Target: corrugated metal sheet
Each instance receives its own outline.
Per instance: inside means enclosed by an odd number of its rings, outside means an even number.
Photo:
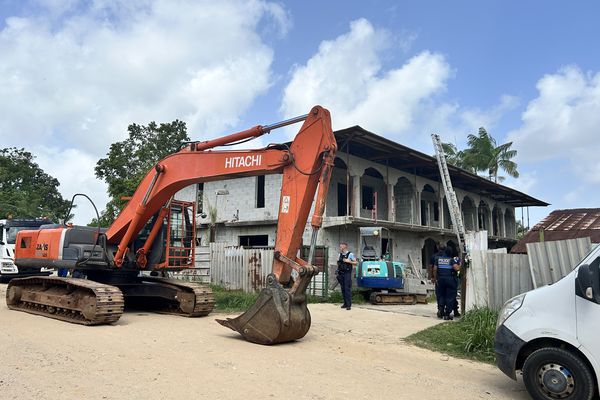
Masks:
[[[529,271],[529,264],[527,256],[516,254],[486,253],[487,265],[486,267],[488,280],[487,296],[488,307],[499,310],[507,300],[515,296],[533,289],[531,278]]]
[[[531,277],[535,288],[547,285],[555,282],[565,276],[591,251],[592,247],[590,237],[583,238],[535,243],[527,243],[527,254],[529,261]]]
[[[273,249],[267,248],[251,248],[247,249],[240,246],[228,246],[223,243],[210,243],[210,281],[231,290],[242,290],[246,292],[257,292],[266,286],[266,277],[271,273],[274,255]],[[322,297],[327,295],[327,273],[321,273],[313,278],[307,290],[308,294]],[[317,252],[314,264],[318,264],[319,260],[326,261],[326,251]]]
[[[488,245],[488,240],[487,231],[471,232],[466,232],[465,239],[465,243],[471,257],[471,267],[467,270],[467,286],[465,304],[467,310],[477,307],[483,307],[487,305],[487,280],[485,264],[482,256],[487,253]]]
[[[498,309],[509,299],[517,295],[533,289],[527,256],[518,254],[506,254],[505,248],[489,251],[471,251],[471,280],[467,281],[471,289],[468,293],[474,293],[474,297],[468,302],[467,310],[476,307],[487,307]]]
[[[272,272],[273,254],[273,249],[247,249],[237,246],[227,246],[223,243],[210,243],[210,254],[211,282],[232,290],[242,290],[248,292],[255,292],[265,287],[266,277]]]

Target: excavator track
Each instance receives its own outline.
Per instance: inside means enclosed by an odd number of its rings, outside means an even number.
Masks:
[[[204,285],[193,282],[188,282],[176,279],[149,277],[142,277],[137,285],[141,285],[146,286],[146,293],[150,287],[155,287],[157,292],[163,294],[159,298],[155,297],[153,301],[138,299],[143,301],[137,301],[137,305],[148,309],[153,312],[190,317],[201,317],[210,314],[214,308],[215,303],[214,294],[208,285]],[[122,289],[128,304],[136,299],[136,295],[124,287]]]
[[[123,312],[124,304],[124,298],[119,288],[85,279],[48,277],[29,277],[31,278],[14,279],[9,283],[6,294],[6,301],[9,309],[21,311],[73,323],[85,325],[98,325],[114,323],[119,319]]]

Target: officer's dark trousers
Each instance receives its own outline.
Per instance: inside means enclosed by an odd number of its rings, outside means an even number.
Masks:
[[[337,273],[337,279],[340,285],[343,297],[344,305],[351,307],[352,290],[351,292],[352,286],[352,273],[350,272]]]
[[[457,281],[455,277],[449,272],[438,273],[437,280],[437,287],[440,299],[438,304],[443,307],[442,311],[443,315],[449,315],[453,311],[456,299],[457,293]]]

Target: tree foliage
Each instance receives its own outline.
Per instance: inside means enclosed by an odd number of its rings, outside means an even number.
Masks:
[[[472,172],[482,172],[486,174],[489,179],[495,182],[504,180],[504,177],[498,175],[501,169],[510,176],[515,178],[519,177],[518,167],[517,163],[513,161],[517,154],[517,150],[512,149],[512,142],[510,142],[498,145],[496,140],[487,132],[485,128],[480,127],[477,135],[469,134],[467,138],[468,149],[459,151],[455,145],[451,143],[443,143],[442,146],[447,158],[448,163]]]
[[[54,221],[64,218],[69,209],[70,201],[64,199],[58,190],[59,181],[42,170],[34,161],[35,157],[24,149],[12,148],[2,148],[0,152],[0,218],[11,216],[15,218],[28,218],[47,217]]]
[[[180,148],[182,143],[189,140],[185,123],[178,120],[168,123],[162,123],[158,125],[154,122],[145,125],[131,124],[128,128],[128,138],[122,141],[116,142],[111,145],[106,157],[99,160],[96,165],[95,172],[97,177],[104,180],[108,185],[108,192],[110,199],[102,213],[100,222],[102,226],[108,226],[114,221],[120,211],[125,206],[126,201],[120,198],[132,196],[143,178],[152,167],[161,159],[175,152]],[[93,220],[92,225],[98,222]]]

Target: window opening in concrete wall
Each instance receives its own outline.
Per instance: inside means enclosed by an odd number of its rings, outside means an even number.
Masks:
[[[338,183],[337,188],[337,216],[344,216],[346,215],[347,205],[347,195],[348,193],[347,188],[348,188],[346,184]]]
[[[346,163],[337,156],[334,161],[334,167],[332,171],[331,184],[331,188],[328,196],[326,212],[327,215],[336,216],[346,216],[349,210],[349,206],[351,203],[351,191],[348,189],[352,187],[351,177],[349,177]],[[338,190],[333,190],[335,188]]]
[[[490,228],[489,224],[489,220],[490,212],[488,205],[482,200],[479,205],[478,219],[479,225],[479,230],[485,230],[489,231]]]
[[[256,177],[256,208],[264,208],[265,206],[265,175],[261,175]]]
[[[362,200],[360,216],[366,218],[374,218],[375,210],[377,214],[376,218],[382,220],[387,220],[388,218],[387,190],[385,181],[381,173],[376,169],[372,167],[368,167],[360,178],[361,188],[361,200]],[[370,188],[365,190],[365,187]]]
[[[458,246],[454,241],[450,240],[448,240],[446,244],[446,246],[452,250],[452,256],[455,257],[459,256],[459,250]]]
[[[448,204],[446,198],[444,198],[443,201],[443,228],[448,229],[452,229],[452,219],[450,213]]]
[[[465,228],[465,230],[470,231],[477,231],[476,223],[477,219],[476,209],[475,205],[473,201],[469,196],[465,196],[462,202],[461,209],[462,209],[463,217]]]
[[[239,235],[239,245],[246,247],[268,247],[268,235]]]
[[[493,222],[492,229],[492,235],[495,236],[502,236],[501,227],[501,220],[502,216],[500,210],[496,205],[492,211],[492,218]]]
[[[433,218],[434,222],[439,222],[439,204],[438,202],[434,202],[433,205],[433,213],[434,217]]]
[[[204,187],[204,183],[198,183],[197,186],[197,206],[196,210],[198,214],[202,213],[203,211],[203,201]]]
[[[437,204],[437,199],[434,188],[427,184],[424,187],[421,193],[421,225],[428,226],[432,226],[439,225],[439,210]],[[437,220],[436,217],[436,212],[437,214]]]
[[[422,249],[422,268],[428,268],[432,258],[435,254],[437,250],[437,244],[435,240],[431,238],[427,238],[424,242]]]
[[[362,186],[361,190],[362,196],[361,194],[362,200],[362,208],[366,210],[373,210],[374,204],[374,192],[372,187],[366,186]]]
[[[395,215],[395,221],[405,223],[415,223],[414,206],[414,190],[412,185],[406,177],[400,177],[394,187]]]

